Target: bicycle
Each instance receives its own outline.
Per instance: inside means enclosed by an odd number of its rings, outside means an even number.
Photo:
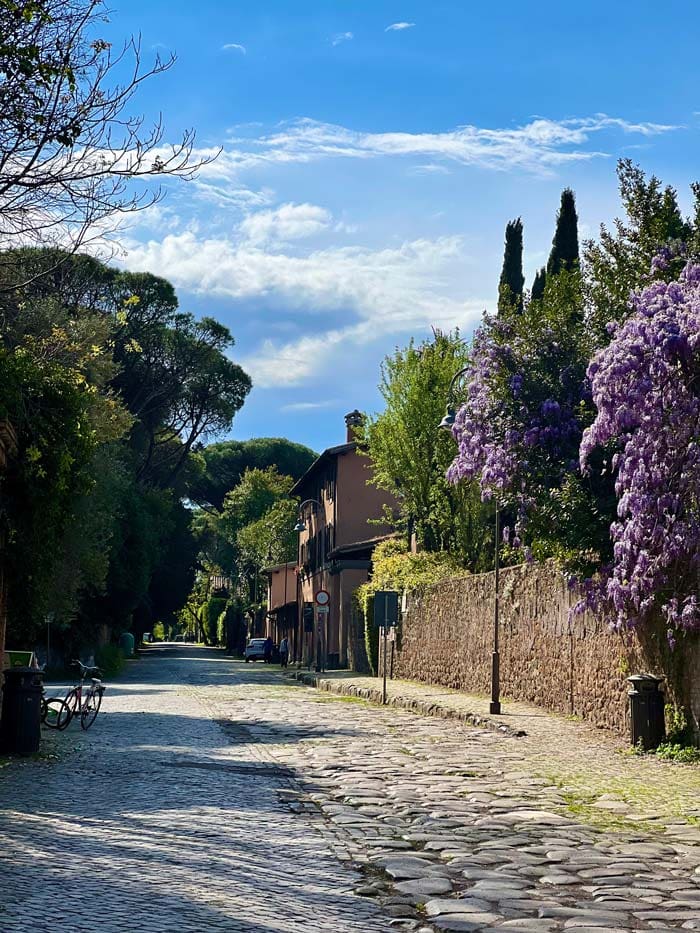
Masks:
[[[80,682],[74,685],[65,697],[65,702],[69,709],[72,718],[80,714],[82,730],[87,730],[94,722],[100,710],[103,695],[106,689],[99,677],[90,676],[96,674],[102,677],[102,671],[98,668],[84,665],[78,660],[72,661],[72,666],[78,668],[80,673]],[[89,676],[91,681],[90,685],[85,692],[85,681]]]
[[[69,725],[72,715],[71,711],[65,700],[59,697],[51,697],[47,698],[45,692],[42,687],[41,712],[41,722],[45,724],[48,728],[56,729],[62,731]]]

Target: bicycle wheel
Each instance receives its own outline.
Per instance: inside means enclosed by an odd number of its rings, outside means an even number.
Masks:
[[[83,730],[87,730],[94,722],[99,712],[102,699],[102,691],[97,691],[94,693],[89,694],[81,713],[81,726]]]
[[[50,728],[56,729],[60,731],[64,730],[70,722],[72,714],[68,704],[61,698],[55,697],[45,700],[46,713],[43,721]]]
[[[64,699],[65,702],[68,707],[72,717],[77,715],[80,711],[80,705],[78,699],[78,691],[73,687],[66,695]]]

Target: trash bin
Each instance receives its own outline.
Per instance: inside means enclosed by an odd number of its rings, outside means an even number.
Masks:
[[[3,752],[25,756],[32,755],[38,751],[40,742],[41,723],[42,672],[35,668],[25,667],[14,667],[4,671],[4,679],[2,699],[2,713],[0,719],[0,748]]]
[[[135,644],[134,634],[127,632],[123,632],[120,636],[119,641],[119,645],[125,657],[130,658],[134,656]]]
[[[664,716],[665,698],[664,693],[659,689],[663,679],[649,674],[637,674],[627,678],[630,688],[628,692],[630,704],[631,741],[633,746],[640,744],[647,751],[655,748],[665,739],[665,720]]]

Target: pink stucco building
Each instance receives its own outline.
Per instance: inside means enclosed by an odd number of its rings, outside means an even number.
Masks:
[[[351,599],[353,591],[368,579],[373,550],[377,543],[392,532],[386,524],[374,522],[382,519],[386,505],[393,507],[395,503],[389,494],[367,483],[372,474],[369,459],[359,451],[354,438],[355,429],[362,421],[361,412],[353,411],[345,417],[347,436],[345,443],[325,450],[295,485],[291,493],[305,503],[300,511],[306,526],[299,537],[297,585],[297,622],[292,643],[293,656],[327,668],[354,666],[363,634],[358,631],[353,616]],[[327,614],[318,613],[314,597],[322,589],[331,594]],[[309,619],[309,606],[313,606],[313,631]],[[303,623],[305,604],[307,623]]]

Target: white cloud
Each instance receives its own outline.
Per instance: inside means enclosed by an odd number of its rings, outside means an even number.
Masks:
[[[345,313],[348,324],[281,343],[267,339],[244,363],[259,386],[297,384],[320,365],[332,368],[334,353],[365,345],[386,335],[403,335],[433,323],[445,327],[468,326],[476,320],[484,306],[483,302],[465,302],[450,296],[448,285],[451,267],[462,268],[465,258],[460,237],[415,240],[397,247],[374,251],[363,247],[327,248],[296,256],[266,251],[247,241],[220,237],[201,238],[194,231],[184,231],[142,244],[132,243],[125,264],[132,269],[147,269],[172,281],[176,286],[192,292],[241,299],[272,298],[287,308],[316,313]]]
[[[227,51],[231,50],[240,52],[244,55],[247,55],[247,50],[245,46],[241,44],[237,43],[227,43],[222,46],[222,50]]]
[[[315,235],[327,229],[332,221],[332,216],[326,209],[308,203],[300,204],[287,203],[273,210],[259,211],[249,215],[239,224],[239,229],[246,239],[255,244],[273,241],[285,242]]]
[[[411,171],[414,175],[449,175],[451,173],[448,167],[439,163],[431,163],[429,164],[423,164],[414,166]]]
[[[351,32],[347,31],[348,32],[339,33],[333,36],[331,43],[334,47],[344,42],[353,40],[355,35]]]
[[[283,412],[295,412],[310,411],[330,408],[340,404],[338,400],[330,399],[330,400],[307,402],[301,402],[293,403],[281,406],[280,411]]]
[[[649,122],[634,122],[599,114],[593,117],[558,120],[535,118],[528,123],[510,128],[489,128],[467,125],[439,133],[415,133],[401,132],[367,133],[309,119],[294,120],[274,133],[253,138],[233,138],[224,150],[215,170],[239,171],[267,164],[306,163],[332,157],[367,159],[386,157],[416,157],[504,171],[518,170],[547,175],[560,165],[607,156],[606,152],[590,148],[591,140],[604,131],[649,137],[669,132],[679,127]]]
[[[407,29],[412,28],[416,25],[415,23],[403,22],[396,22],[386,27],[385,32],[394,31],[402,31]]]

